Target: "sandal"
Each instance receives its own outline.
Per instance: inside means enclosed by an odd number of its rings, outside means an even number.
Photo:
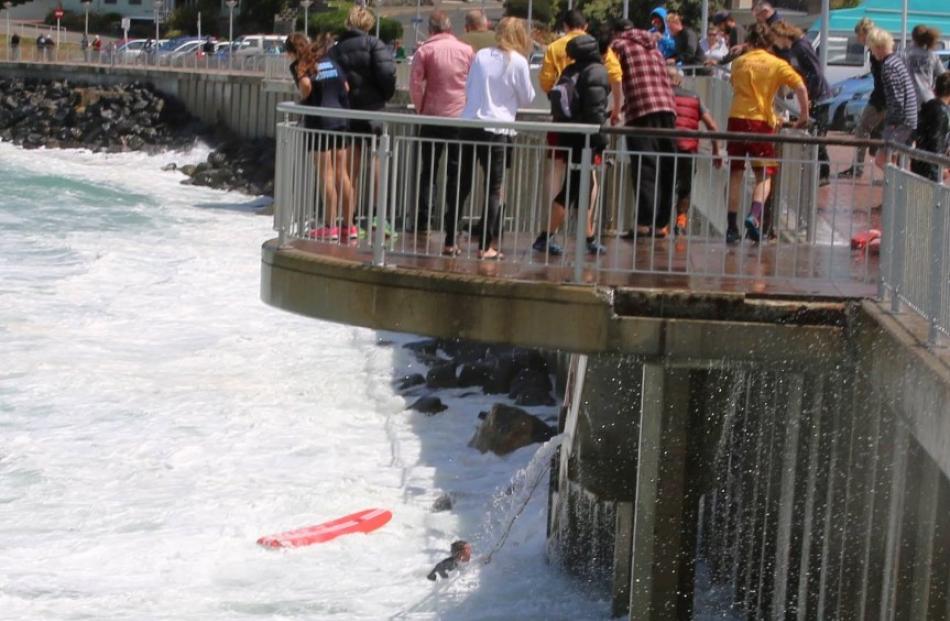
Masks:
[[[463,253],[460,247],[454,246],[444,247],[442,251],[442,256],[451,257],[455,257],[459,256]]]
[[[500,260],[504,259],[504,255],[499,251],[493,248],[489,248],[484,250],[480,250],[478,253],[478,258],[484,260]]]

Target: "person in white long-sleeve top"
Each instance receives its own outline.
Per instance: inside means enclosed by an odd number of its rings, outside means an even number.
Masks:
[[[531,46],[524,20],[507,16],[499,22],[496,31],[496,46],[480,50],[475,56],[466,84],[466,106],[460,118],[490,121],[514,121],[519,108],[527,106],[533,101],[535,94],[531,81],[528,62],[525,55]],[[460,167],[458,203],[462,206],[470,193],[474,175],[475,159],[487,177],[488,194],[486,203],[483,207],[478,255],[480,259],[503,259],[497,247],[501,220],[501,197],[505,171],[510,159],[508,146],[515,130],[489,127],[485,129],[465,129],[461,136],[466,143],[462,150]]]

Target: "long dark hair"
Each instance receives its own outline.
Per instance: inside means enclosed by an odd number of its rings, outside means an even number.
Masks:
[[[336,40],[332,33],[321,33],[316,36],[311,44],[303,52],[299,54],[299,63],[297,69],[298,76],[302,78],[310,74],[315,71],[317,63],[326,56]]]

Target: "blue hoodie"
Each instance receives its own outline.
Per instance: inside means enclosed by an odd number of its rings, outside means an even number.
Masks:
[[[651,21],[654,16],[660,18],[664,26],[664,30],[660,39],[657,43],[657,47],[665,59],[675,55],[676,44],[669,31],[667,20],[667,10],[662,7],[658,7],[650,13]],[[649,32],[657,32],[656,27],[651,27]]]

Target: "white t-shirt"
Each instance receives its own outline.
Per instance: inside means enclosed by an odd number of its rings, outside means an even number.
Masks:
[[[523,55],[515,51],[505,52],[497,47],[480,49],[476,54],[467,79],[466,88],[466,105],[460,118],[486,120],[514,121],[518,109],[531,103],[536,95],[532,85],[528,62]],[[502,134],[513,135],[515,130],[490,128],[485,131]]]

